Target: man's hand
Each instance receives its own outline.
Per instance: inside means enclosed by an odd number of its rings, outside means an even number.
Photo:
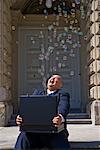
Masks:
[[[16,119],[16,123],[19,127],[22,123],[22,118],[18,115]]]
[[[54,117],[53,120],[52,120],[55,125],[55,127],[58,127],[60,124],[61,126],[62,120],[61,116],[57,115],[59,116]]]

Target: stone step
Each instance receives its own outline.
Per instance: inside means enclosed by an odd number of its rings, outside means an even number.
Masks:
[[[71,150],[100,150],[100,148],[71,148]],[[1,149],[0,147],[0,150],[13,150],[13,148],[7,148]],[[43,149],[45,148],[41,149],[42,150],[51,150],[49,149]]]
[[[97,143],[94,143],[90,142],[88,143],[89,142],[85,143],[87,142],[83,143],[75,142],[77,143],[72,142],[70,143],[71,147],[71,150],[100,150],[100,146],[99,148]],[[13,150],[14,148],[14,146],[9,147],[11,146],[6,147],[8,146],[4,147],[0,147],[0,150]],[[43,148],[41,149],[39,150],[49,150],[51,149]]]
[[[70,143],[71,147],[72,150],[100,150],[100,146],[99,148],[100,144],[100,142],[95,142],[97,141],[93,142],[72,142]]]
[[[77,118],[78,119],[89,118],[89,115],[86,113],[69,113],[67,117],[69,119],[73,119]]]
[[[71,148],[71,150],[100,150],[100,148]],[[5,149],[0,148],[0,150],[13,150],[13,148],[3,148]],[[51,150],[46,148],[47,149],[42,148],[44,149],[40,149],[43,150]]]
[[[90,119],[80,119],[74,118],[76,119],[68,119],[66,120],[67,124],[92,124],[92,120]]]
[[[100,150],[99,143],[97,142],[92,143],[94,142],[70,142],[71,148],[71,150]],[[8,146],[4,146],[0,147],[0,150],[13,150],[14,149],[14,145],[10,146],[12,145]],[[41,149],[39,150],[49,150],[51,149],[43,148]]]
[[[92,124],[92,120],[91,119],[87,113],[71,113],[69,114],[68,114],[66,122],[68,123],[66,124]]]
[[[100,126],[96,126],[88,124],[80,124],[82,125],[76,124],[68,124],[67,126],[69,133],[69,141],[71,145],[72,150],[100,150],[100,136],[99,132]],[[11,127],[0,127],[0,150],[13,150],[14,148],[15,143],[19,134],[19,127],[15,126],[13,128],[13,126]],[[44,150],[43,148],[42,150]]]
[[[9,121],[8,122],[8,126],[16,126],[16,120],[15,122],[17,115],[16,114],[12,114],[12,115]]]

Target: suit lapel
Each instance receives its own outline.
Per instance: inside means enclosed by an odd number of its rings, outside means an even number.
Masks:
[[[58,94],[59,90],[57,90],[53,93],[51,94],[54,95]]]

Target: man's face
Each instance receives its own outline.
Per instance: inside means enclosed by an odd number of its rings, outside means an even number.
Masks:
[[[51,91],[57,90],[61,88],[62,86],[62,80],[60,76],[58,75],[53,75],[48,81],[47,88]]]

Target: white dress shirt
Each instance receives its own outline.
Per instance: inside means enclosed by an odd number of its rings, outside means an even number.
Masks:
[[[54,93],[56,90],[54,91],[50,91],[48,88],[47,91],[47,95]],[[61,117],[62,121],[60,122],[64,122],[65,121],[64,117],[60,114],[58,115]]]

